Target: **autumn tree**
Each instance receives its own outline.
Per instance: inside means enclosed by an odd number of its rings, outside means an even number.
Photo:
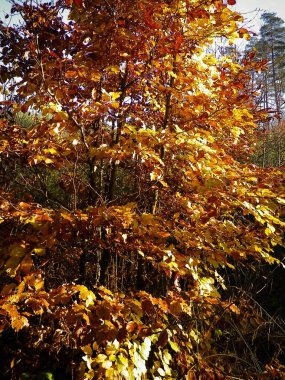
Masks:
[[[1,47],[0,79],[7,90],[18,94],[9,106],[16,112],[32,112],[37,116],[33,125],[26,126],[4,118],[0,119],[0,178],[2,186],[0,197],[1,306],[2,364],[6,378],[17,379],[45,369],[55,373],[60,366],[66,368],[59,378],[86,379],[211,379],[239,375],[249,379],[255,376],[278,374],[282,369],[269,361],[261,363],[253,347],[260,322],[245,297],[228,298],[222,273],[238,264],[246,266],[264,260],[270,263],[277,261],[271,255],[272,247],[281,243],[283,223],[280,219],[284,202],[284,175],[282,171],[258,168],[249,163],[257,120],[263,116],[255,109],[254,95],[248,72],[256,65],[248,59],[239,64],[229,56],[218,58],[208,52],[215,38],[225,37],[231,44],[237,38],[248,37],[248,31],[237,26],[242,17],[228,8],[236,1],[206,0],[139,1],[103,0],[60,0],[54,3],[34,2],[13,3],[12,11],[21,14],[22,22],[15,26],[0,25]],[[248,339],[249,324],[252,338]]]

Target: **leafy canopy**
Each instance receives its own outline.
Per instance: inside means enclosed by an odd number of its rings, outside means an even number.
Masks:
[[[281,171],[260,169],[249,163],[256,126],[260,116],[255,107],[248,72],[255,65],[248,60],[238,64],[229,57],[217,57],[212,53],[213,41],[225,36],[232,44],[236,38],[249,36],[248,31],[236,24],[243,19],[228,7],[235,1],[207,0],[138,1],[118,0],[58,0],[55,4],[26,2],[14,5],[11,11],[21,13],[23,23],[17,26],[1,26],[1,60],[0,77],[7,92],[16,92],[14,99],[2,101],[3,107],[38,115],[33,124],[26,127],[1,118],[0,165],[2,186],[0,201],[0,236],[2,300],[2,334],[12,328],[35,350],[47,350],[46,341],[52,342],[48,349],[51,356],[61,352],[76,352],[78,363],[75,373],[77,379],[131,379],[192,378],[199,374],[204,379],[224,378],[225,372],[223,352],[223,327],[246,308],[242,303],[238,306],[221,296],[225,284],[220,271],[250,259],[274,261],[270,254],[273,246],[281,243],[281,232],[285,225],[279,218],[284,202],[284,177]],[[29,372],[29,360],[23,349],[20,363],[13,371]],[[19,353],[11,351],[15,363]]]

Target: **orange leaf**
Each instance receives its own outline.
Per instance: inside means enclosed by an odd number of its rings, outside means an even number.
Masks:
[[[128,323],[126,327],[126,330],[131,333],[132,332],[138,327],[136,326],[138,326],[136,322],[132,321],[128,322]]]
[[[67,71],[65,74],[65,77],[68,78],[73,78],[77,77],[77,72],[75,71],[69,70],[71,71]]]
[[[233,305],[229,305],[231,306],[229,307],[231,311],[232,311],[236,314],[240,314],[240,310],[235,304],[231,304]]]
[[[176,51],[179,50],[180,47],[183,41],[183,37],[182,34],[179,34],[177,38],[176,39],[174,48]]]
[[[23,104],[21,108],[21,110],[24,114],[25,113],[28,111],[29,107],[27,104]]]

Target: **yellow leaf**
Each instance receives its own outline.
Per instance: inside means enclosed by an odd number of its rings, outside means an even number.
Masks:
[[[162,368],[158,368],[157,370],[159,374],[163,377],[165,376],[165,372]]]
[[[46,148],[48,149],[44,149],[42,150],[46,153],[49,153],[54,155],[58,155],[59,154],[57,150],[54,148]]]
[[[226,264],[229,268],[234,269],[235,269],[235,266],[231,264],[228,262]]]
[[[165,181],[161,180],[159,180],[159,184],[160,182],[163,186],[164,187],[168,188],[169,187],[167,183]]]
[[[102,366],[104,369],[108,369],[112,367],[112,361],[108,360],[106,360],[102,362]]]
[[[104,354],[100,354],[96,356],[95,361],[98,363],[103,363],[107,358],[108,357]]]
[[[34,286],[36,291],[39,291],[43,289],[44,285],[44,280],[40,278],[39,277],[36,281]]]
[[[169,341],[170,346],[175,352],[179,352],[180,350],[180,349],[177,343],[175,342]]]
[[[119,355],[117,360],[121,365],[126,366],[128,365],[128,360],[125,356],[121,355]]]
[[[40,256],[41,256],[45,255],[46,251],[45,248],[34,248],[33,252],[37,255]]]
[[[119,66],[110,66],[109,68],[113,73],[117,74],[121,71],[120,70]]]
[[[109,94],[111,95],[111,99],[114,100],[118,99],[120,97],[121,93],[122,92],[110,92]]]
[[[53,160],[49,158],[44,158],[44,162],[47,164],[49,164],[53,163]]]
[[[69,222],[73,222],[73,217],[69,214],[66,212],[61,212],[61,216],[66,220],[71,221]]]
[[[106,379],[114,379],[115,377],[115,370],[112,368],[108,368],[106,372],[105,373]]]
[[[13,329],[17,332],[23,328],[24,327],[29,326],[28,319],[26,317],[22,316],[19,314],[20,315],[16,317],[11,319],[11,325]]]
[[[77,285],[72,288],[76,291],[79,291],[79,299],[85,301],[87,307],[91,305],[93,305],[94,301],[96,298],[94,293],[85,286],[83,285]]]
[[[266,230],[265,228],[265,233],[267,236],[272,235],[275,231],[275,227],[269,224],[268,223]]]
[[[151,347],[151,342],[150,338],[146,337],[144,341],[141,346],[140,353],[140,354],[144,360],[146,360],[148,359]]]
[[[20,330],[24,327],[29,325],[28,320],[28,319],[20,314],[19,313],[15,305],[8,304],[4,304],[2,307],[2,309],[6,311],[9,316],[11,320],[11,327],[17,332]]]
[[[167,72],[171,75],[170,76],[174,77],[172,78],[177,78],[177,75],[172,71]]]
[[[158,168],[155,169],[155,170],[150,173],[150,177],[152,181],[157,179],[161,179],[162,177],[162,171]]]

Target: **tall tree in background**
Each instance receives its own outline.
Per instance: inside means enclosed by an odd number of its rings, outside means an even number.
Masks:
[[[260,29],[260,33],[258,37],[254,37],[247,46],[248,51],[255,49],[256,51],[256,58],[266,60],[267,64],[267,70],[263,71],[261,75],[255,78],[261,89],[261,106],[276,112],[280,117],[282,113],[284,105],[285,81],[285,27],[284,22],[281,18],[277,17],[275,13],[266,13],[268,12],[262,14],[261,19],[263,23]]]
[[[253,87],[260,93],[256,99],[258,108],[269,111],[269,115],[263,124],[261,124],[261,133],[254,158],[254,162],[262,166],[284,166],[284,124],[282,120],[284,111],[285,79],[285,28],[284,21],[273,13],[264,13],[261,17],[263,24],[260,30],[260,36],[252,38],[247,46],[246,51],[248,55],[254,55],[256,60],[264,63],[264,69],[257,73],[253,70],[251,73]]]
[[[13,5],[12,12],[21,13],[23,24],[15,27],[0,26],[1,50],[0,77],[7,90],[17,92],[16,102],[3,104],[23,113],[30,109],[41,116],[28,128],[0,118],[0,178],[2,186],[0,202],[1,304],[1,367],[6,378],[18,379],[40,370],[56,371],[58,361],[65,371],[60,378],[93,379],[196,379],[224,379],[231,374],[245,377],[277,374],[281,368],[268,360],[261,363],[254,347],[260,321],[243,296],[235,300],[227,298],[221,273],[239,262],[249,266],[254,260],[276,261],[270,255],[273,246],[281,242],[283,223],[279,218],[284,204],[284,177],[281,171],[267,171],[249,164],[252,142],[259,114],[255,109],[254,95],[247,72],[255,65],[249,61],[239,64],[228,57],[218,58],[207,52],[215,37],[227,37],[231,43],[238,37],[248,36],[247,30],[236,26],[241,17],[220,0],[127,1],[119,0],[59,0],[55,4],[31,2]]]
[[[261,18],[264,24],[260,27],[260,41],[262,50],[265,54],[265,57],[268,61],[268,65],[269,69],[268,74],[267,90],[268,92],[267,97],[274,97],[275,107],[278,114],[281,114],[284,103],[284,99],[283,98],[285,90],[285,28],[284,21],[278,17],[277,17],[275,13],[264,13]]]

